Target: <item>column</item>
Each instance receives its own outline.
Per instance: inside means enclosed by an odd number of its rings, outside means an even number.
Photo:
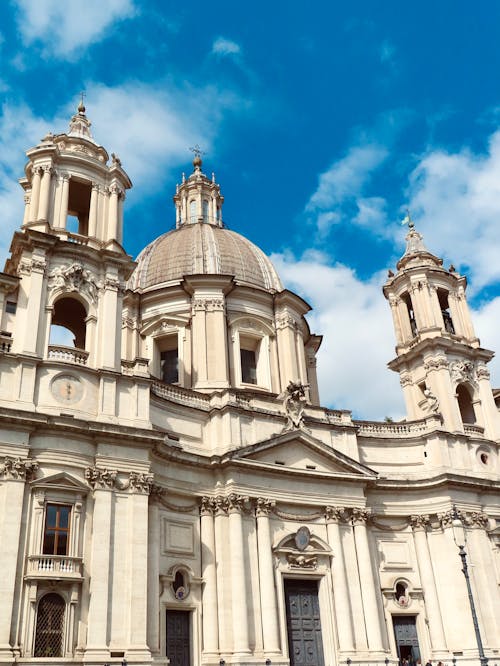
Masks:
[[[23,226],[27,224],[29,222],[30,210],[30,196],[27,192],[24,196],[24,200],[25,208],[24,206]]]
[[[216,553],[214,518],[214,502],[211,498],[203,497],[201,501],[200,512],[201,556],[201,570],[204,584],[202,598],[202,617],[203,651],[204,655],[217,655],[219,648],[219,640],[217,586]]]
[[[219,652],[225,654],[231,652],[231,646],[229,640],[229,626],[232,622],[232,615],[230,606],[231,602],[231,596],[226,594],[228,585],[227,581],[230,577],[231,554],[229,550],[230,547],[227,530],[227,500],[223,497],[219,496],[214,499],[215,506],[214,513],[215,549],[217,556],[216,578],[217,586],[218,612],[219,642]]]
[[[277,604],[272,549],[271,530],[269,514],[273,504],[270,500],[258,498],[256,509],[258,558],[259,562],[261,613],[264,651],[266,655],[280,653],[280,648]]]
[[[25,484],[35,473],[38,465],[29,459],[16,459],[5,457],[0,467],[0,478],[3,482],[0,488],[0,541],[1,545],[0,558],[0,660],[11,663],[13,656],[12,651],[14,636],[11,645],[11,630],[13,619],[15,589],[17,578],[17,568]]]
[[[140,472],[130,472],[129,479],[130,483],[129,487],[130,493],[128,500],[131,506],[128,514],[130,519],[129,530],[129,583],[130,587],[129,644],[127,650],[127,657],[137,660],[149,661],[151,657],[147,644],[147,604],[148,592],[147,577],[144,573],[148,563],[148,497],[153,481],[153,475]],[[153,586],[153,595],[157,593]]]
[[[110,188],[110,193],[108,215],[108,228],[107,239],[108,241],[117,239],[118,221],[118,205],[119,189],[117,185],[112,185]]]
[[[88,625],[86,655],[92,660],[99,659],[107,661],[109,654],[107,642],[108,630],[108,612],[110,569],[110,542],[114,479],[115,474],[95,467],[86,469],[86,477],[94,490],[93,495],[94,501],[92,527],[92,538],[90,560],[91,567],[90,574],[90,599],[88,615]]]
[[[250,653],[249,646],[246,585],[246,574],[244,560],[243,533],[242,513],[244,498],[232,493],[228,498],[229,528],[229,535],[231,551],[231,580],[233,627],[233,649],[236,654],[246,654]]]
[[[63,174],[62,179],[62,185],[61,204],[58,223],[54,225],[62,229],[66,228],[68,212],[69,194],[69,188],[70,174]],[[54,217],[54,223],[55,221],[55,215]]]
[[[149,525],[148,563],[147,574],[148,600],[147,615],[148,619],[147,636],[147,642],[153,656],[159,657],[160,652],[159,628],[160,614],[159,591],[160,569],[159,559],[160,555],[160,527],[159,520],[158,499],[162,489],[154,485],[152,495],[150,496],[148,521]]]
[[[24,331],[24,342],[22,351],[26,353],[37,354],[40,343],[38,337],[38,333],[40,325],[40,319],[42,311],[41,306],[44,299],[42,295],[44,276],[46,265],[44,256],[37,256],[33,255],[31,261],[31,266],[26,270],[30,270],[30,275],[27,307],[26,310],[26,327]]]
[[[97,183],[92,183],[92,187],[91,194],[89,212],[88,235],[90,237],[96,237],[97,233],[97,215],[98,207],[99,187]]]
[[[432,648],[435,651],[440,651],[444,652],[446,649],[446,643],[444,631],[434,575],[427,539],[426,528],[430,523],[429,516],[423,515],[415,515],[410,517],[410,522],[413,532],[417,559],[427,614],[429,621],[429,630]]]
[[[33,169],[32,186],[30,209],[30,213],[29,218],[30,222],[36,222],[38,215],[38,209],[39,203],[40,191],[42,168],[40,167],[36,167]]]
[[[342,545],[340,529],[339,523],[345,519],[345,510],[333,507],[326,507],[327,534],[328,542],[332,548],[333,554],[333,558],[331,566],[339,645],[340,652],[348,652],[354,650],[354,646],[352,622],[352,615],[349,598],[349,593],[346,574],[344,553]]]
[[[361,590],[364,613],[368,642],[368,646],[370,650],[379,652],[384,650],[382,637],[380,617],[375,586],[375,581],[370,552],[366,525],[369,515],[367,511],[359,509],[352,509],[352,520],[357,557],[359,574],[361,585]]]
[[[50,191],[52,169],[50,165],[45,165],[43,168],[43,174],[41,182],[40,194],[37,219],[47,222],[49,213]]]
[[[193,360],[193,387],[196,388],[200,385],[206,385],[207,379],[207,361],[206,338],[206,302],[203,298],[192,297],[192,338]]]

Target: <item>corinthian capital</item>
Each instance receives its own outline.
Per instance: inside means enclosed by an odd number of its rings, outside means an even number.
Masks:
[[[38,463],[29,458],[23,459],[19,458],[15,459],[9,457],[5,457],[4,462],[0,467],[0,476],[9,479],[28,481],[32,479],[39,467]]]
[[[430,524],[430,517],[427,513],[423,515],[410,515],[410,525],[413,530],[425,530]]]
[[[243,513],[245,503],[248,502],[248,497],[243,496],[235,494],[236,493],[231,493],[227,499],[228,513]]]
[[[129,487],[132,492],[146,494],[150,494],[153,484],[153,478],[154,478],[152,474],[135,472],[131,471],[129,475]]]
[[[353,508],[351,511],[351,519],[353,525],[366,525],[371,517],[371,513],[369,510],[357,508]]]
[[[94,466],[86,468],[85,473],[85,478],[93,490],[98,489],[112,489],[115,487],[118,471],[110,471],[105,468],[99,468]]]
[[[260,497],[256,500],[256,505],[255,509],[257,517],[268,516],[271,512],[275,505],[275,501]]]
[[[327,522],[332,523],[337,523],[346,522],[347,516],[346,510],[342,507],[326,506],[325,509],[325,514]]]
[[[200,516],[211,516],[215,514],[216,508],[216,504],[215,499],[205,496],[201,498],[200,507]]]

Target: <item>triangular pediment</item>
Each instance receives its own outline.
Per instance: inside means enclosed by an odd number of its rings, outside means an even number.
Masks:
[[[367,478],[375,478],[377,473],[362,464],[305,432],[301,430],[297,430],[288,432],[240,449],[233,453],[232,458],[238,460],[272,466],[277,469],[299,470],[303,472],[332,474],[344,476],[355,476]]]
[[[80,493],[88,493],[89,489],[88,485],[83,482],[79,479],[65,472],[60,472],[50,475],[34,479],[31,483],[31,487],[44,488],[52,488],[62,490],[68,490]]]

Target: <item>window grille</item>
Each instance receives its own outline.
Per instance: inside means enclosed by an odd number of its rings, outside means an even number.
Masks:
[[[52,593],[44,596],[40,601],[38,607],[36,626],[34,657],[62,657],[63,636],[63,632],[65,608],[65,602],[58,594]]]

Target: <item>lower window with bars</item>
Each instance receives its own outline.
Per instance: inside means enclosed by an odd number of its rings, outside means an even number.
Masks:
[[[59,594],[51,593],[42,597],[39,602],[36,623],[36,628],[34,652],[34,657],[63,657],[63,636],[65,609],[65,603],[63,599]]]

